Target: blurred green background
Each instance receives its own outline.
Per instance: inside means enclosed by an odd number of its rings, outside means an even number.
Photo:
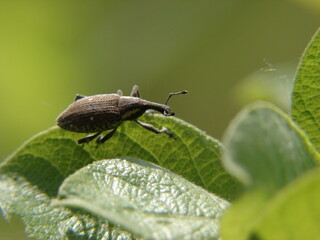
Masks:
[[[26,140],[35,134],[55,125],[56,116],[73,101],[76,93],[87,95],[115,92],[119,88],[129,95],[133,84],[139,85],[142,98],[163,103],[169,92],[187,89],[190,94],[172,99],[170,105],[178,117],[197,126],[212,136],[219,139],[232,118],[242,105],[255,99],[272,99],[284,109],[288,109],[288,94],[298,61],[304,49],[319,25],[320,15],[320,0],[228,0],[180,1],[176,0],[162,1],[143,0],[113,1],[19,1],[1,0],[0,5],[0,115],[0,159],[4,159]],[[10,224],[0,219],[0,239],[25,239],[23,228],[17,219]]]

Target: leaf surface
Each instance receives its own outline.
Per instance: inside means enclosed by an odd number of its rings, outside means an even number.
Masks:
[[[292,117],[307,134],[317,150],[320,151],[320,113],[319,109],[320,97],[320,28],[316,33],[306,49],[300,61],[292,95]]]
[[[78,171],[74,174],[67,178],[61,187],[59,193],[61,200],[56,201],[55,204],[76,208],[80,208],[107,219],[112,223],[121,225],[133,233],[146,239],[216,239],[218,236],[218,221],[226,208],[229,204],[224,200],[211,194],[180,177],[153,164],[133,159],[113,159],[98,161]]]
[[[261,238],[262,239],[287,240],[314,239],[319,238],[320,232],[319,226],[320,216],[320,204],[319,206],[320,198],[320,172],[318,168],[305,174],[290,184],[271,201],[264,217],[255,228],[253,235]]]
[[[193,126],[173,117],[166,117],[155,114],[142,117],[141,121],[150,123],[160,128],[164,126],[174,133],[176,140],[171,139],[164,135],[157,135],[146,130],[133,122],[126,122],[121,125],[113,137],[105,143],[101,145],[92,142],[84,146],[77,144],[77,140],[87,135],[69,132],[56,127],[39,134],[27,142],[1,165],[0,170],[1,181],[0,185],[2,190],[0,206],[4,215],[8,217],[12,214],[20,215],[27,227],[27,231],[32,237],[43,239],[46,232],[51,239],[59,239],[68,235],[70,231],[84,237],[91,228],[90,236],[99,230],[92,226],[103,226],[99,236],[108,235],[113,238],[122,235],[130,239],[130,234],[122,229],[111,226],[101,218],[93,219],[84,214],[74,216],[70,210],[53,208],[50,203],[57,195],[59,187],[68,176],[83,167],[97,160],[128,157],[142,159],[159,165],[218,195],[227,199],[232,199],[236,193],[239,183],[224,170],[220,162],[221,144]]]
[[[1,171],[0,178],[0,207],[4,216],[9,217],[13,214],[20,216],[26,227],[26,231],[30,237],[41,239],[59,240],[64,239],[104,239],[108,238],[115,239],[133,239],[132,234],[118,227],[114,227],[108,223],[105,219],[94,217],[80,211],[75,211],[65,208],[56,208],[51,205],[51,198],[36,187],[29,183],[25,178],[11,173],[7,175]]]
[[[222,231],[224,239],[247,239],[255,225],[263,216],[268,203],[281,189],[301,175],[318,165],[319,161],[319,157],[306,136],[281,110],[269,104],[263,103],[259,103],[248,107],[241,112],[232,123],[227,132],[224,141],[226,148],[223,158],[226,168],[247,185],[247,192],[238,200],[233,205],[227,213],[223,220]]]

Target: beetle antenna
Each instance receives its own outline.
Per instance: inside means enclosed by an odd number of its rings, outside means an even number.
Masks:
[[[170,92],[166,100],[165,104],[166,106],[168,102],[171,97],[171,96],[176,95],[180,95],[188,93],[188,91],[186,90],[181,91],[172,93],[171,94]]]

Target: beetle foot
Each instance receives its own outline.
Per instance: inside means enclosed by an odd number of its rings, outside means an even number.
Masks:
[[[89,135],[85,137],[78,140],[78,144],[83,144],[88,143],[93,140],[99,135],[102,133],[100,132],[97,133],[93,135]]]
[[[167,128],[164,127],[159,131],[162,132],[168,135],[169,138],[173,138],[175,141],[175,137],[174,134],[167,129]]]
[[[100,135],[97,139],[96,141],[98,145],[99,144],[103,143],[112,137],[115,132],[117,128],[115,128],[110,132],[108,133],[104,136]]]
[[[102,140],[103,136],[101,134],[99,137],[98,136],[96,140],[97,146],[102,143]]]

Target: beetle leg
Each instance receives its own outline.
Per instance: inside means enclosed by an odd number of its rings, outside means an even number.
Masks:
[[[136,97],[140,98],[140,95],[139,90],[137,85],[134,85],[131,92],[130,96],[132,97]]]
[[[80,144],[87,143],[91,141],[101,134],[102,133],[101,131],[93,135],[89,135],[83,138],[78,140],[78,144]]]
[[[117,89],[117,94],[121,96],[123,96],[123,93],[121,89],[119,89],[118,91]]]
[[[87,97],[85,95],[77,94],[76,95],[75,101],[77,101],[77,100]]]
[[[98,144],[103,143],[112,137],[115,132],[117,128],[114,129],[110,132],[105,135],[106,136],[100,136],[98,139],[97,137],[97,141],[96,141]]]
[[[172,134],[167,128],[163,127],[162,129],[158,129],[155,127],[153,125],[141,122],[139,120],[135,120],[136,124],[137,123],[141,126],[148,130],[153,132],[157,134],[163,133],[167,134],[170,138],[174,138],[173,132]]]

